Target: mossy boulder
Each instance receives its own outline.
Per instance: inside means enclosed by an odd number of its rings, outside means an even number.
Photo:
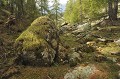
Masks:
[[[31,26],[27,27],[29,28],[23,32],[16,40],[14,45],[15,45],[16,50],[19,54],[20,55],[17,60],[17,62],[18,62],[22,63],[27,64],[27,63],[33,65],[49,65],[53,63],[55,61],[53,61],[55,54],[56,53],[54,49],[57,43],[56,39],[55,41],[56,35],[57,30],[54,23],[51,19],[46,16],[43,16],[38,18],[32,22]]]

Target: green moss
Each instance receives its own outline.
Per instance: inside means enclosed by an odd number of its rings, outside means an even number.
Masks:
[[[66,35],[68,34],[63,34],[65,35],[61,35],[60,38],[62,41],[64,45],[69,46],[72,48],[78,46],[79,44],[80,43],[76,42],[76,39],[78,39],[71,34]]]
[[[23,32],[16,40],[16,43],[20,41],[20,40],[24,40],[23,43],[23,47],[24,51],[25,49],[29,49],[30,48],[31,49],[37,47],[42,43],[45,42],[44,40],[38,37],[33,33],[28,31]]]
[[[31,25],[31,27],[30,25],[26,31],[25,31],[16,39],[15,44],[18,44],[22,39],[22,50],[27,50],[31,49],[29,50],[36,48],[36,47],[40,47],[41,45],[44,46],[42,45],[47,46],[49,46],[45,40],[45,38],[47,34],[49,31],[49,29],[53,29],[54,25],[55,26],[53,22],[52,23],[52,19],[51,21],[47,16],[42,16],[44,17],[40,17],[38,18],[34,21],[33,22]]]
[[[120,47],[114,43],[107,43],[109,44],[105,45],[104,46],[100,48],[100,52],[103,54],[109,55],[113,52],[120,52]]]
[[[103,27],[99,29],[101,30],[94,30],[93,29],[92,34],[103,38],[110,39],[119,39],[120,35],[120,30],[119,32],[120,28],[119,26],[106,26],[108,27]]]
[[[38,26],[48,24],[50,23],[53,24],[55,23],[47,16],[42,16],[40,17],[39,17],[32,22],[31,25],[32,26]]]

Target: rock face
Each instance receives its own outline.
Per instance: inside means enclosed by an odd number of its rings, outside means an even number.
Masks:
[[[113,42],[117,43],[116,44],[120,45],[120,39],[117,40]]]
[[[76,66],[81,60],[81,58],[82,58],[80,54],[76,52],[73,52],[73,53],[69,55],[69,61],[70,67]]]
[[[74,31],[72,32],[74,33],[83,32],[87,31],[91,29],[91,24],[90,23],[86,23],[82,25],[79,25],[75,28],[78,28]]]
[[[16,50],[19,54],[17,60],[16,58],[16,62],[20,64],[20,63],[25,65],[29,64],[27,65],[50,65],[55,61],[53,61],[55,56],[55,52],[56,53],[54,49],[56,47],[57,43],[56,39],[55,41],[56,35],[56,31],[57,31],[55,27],[54,22],[52,22],[52,20],[45,16],[41,17],[40,17],[33,21],[33,22],[30,27],[21,34],[16,40],[14,45],[16,49]]]
[[[103,61],[106,61],[107,59],[107,57],[102,55],[99,55],[99,54],[95,56],[95,61],[99,62]]]
[[[96,69],[95,65],[89,65],[85,66],[81,66],[77,67],[73,70],[67,73],[64,77],[64,79],[106,79],[105,74],[105,73],[101,71],[97,68]]]

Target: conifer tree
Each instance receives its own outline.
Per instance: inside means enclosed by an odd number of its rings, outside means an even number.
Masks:
[[[58,25],[58,21],[61,15],[61,10],[59,0],[53,0],[52,3],[53,3],[51,13],[54,14],[54,19],[56,27]]]
[[[109,16],[109,20],[117,20],[118,6],[119,0],[70,0],[67,2],[66,9],[64,15],[65,20],[71,23],[82,22],[82,20],[89,19],[96,19],[101,17],[105,15],[106,15],[106,11],[103,9],[106,9],[107,6],[108,10],[107,15]]]

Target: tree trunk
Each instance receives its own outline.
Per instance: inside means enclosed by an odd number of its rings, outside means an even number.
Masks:
[[[58,13],[57,15],[58,12],[56,8],[55,19],[56,17],[55,21],[56,19],[55,23],[56,27],[58,24]]]
[[[114,3],[114,20],[118,20],[117,19],[118,7],[118,0],[115,0]]]
[[[108,1],[108,12],[109,20],[114,21],[112,20],[117,20],[118,7],[118,0],[113,0],[115,1],[109,0]]]
[[[56,54],[55,55],[54,62],[57,63],[59,62],[59,48],[60,40],[58,32],[57,31],[56,35],[57,47],[55,48]]]
[[[12,0],[11,0],[10,5],[10,11],[12,15],[14,12],[14,4],[13,6],[14,1]]]
[[[112,2],[111,0],[108,0],[108,12],[109,20],[112,20],[113,16],[113,13]]]
[[[82,23],[83,22],[82,15],[82,0],[80,0],[80,22]]]

